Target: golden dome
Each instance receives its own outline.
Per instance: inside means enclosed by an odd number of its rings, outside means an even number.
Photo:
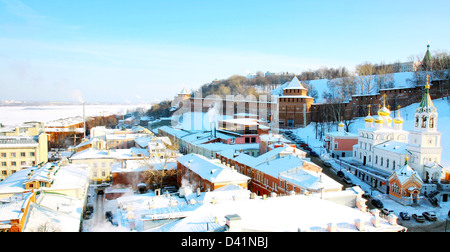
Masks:
[[[374,119],[373,118],[370,113],[370,110],[371,106],[369,103],[368,108],[368,114],[365,118],[365,122],[373,122]]]
[[[394,123],[397,124],[402,124],[403,123],[403,119],[402,118],[398,118],[398,117],[394,119]]]
[[[377,123],[382,124],[384,121],[382,118],[378,117],[378,118],[374,120],[376,124]]]
[[[381,116],[389,116],[390,114],[390,110],[384,106],[380,109],[379,108],[378,115]]]
[[[398,107],[398,112],[397,116],[394,120],[394,123],[397,124],[402,124],[404,121],[402,117],[401,118],[400,110],[401,106],[399,104]]]

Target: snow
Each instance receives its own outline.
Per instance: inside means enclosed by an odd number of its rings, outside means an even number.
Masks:
[[[31,121],[45,122],[44,123],[64,118],[74,117],[83,115],[83,108],[81,104],[79,105],[56,105],[34,106],[33,105],[27,106],[0,106],[0,122],[4,125],[16,125]],[[95,105],[85,104],[85,112],[86,116],[96,116],[114,114],[125,114],[129,110],[133,110],[139,107],[149,107],[149,105],[129,105],[111,104]]]

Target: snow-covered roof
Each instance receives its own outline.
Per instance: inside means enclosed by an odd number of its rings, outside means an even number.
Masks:
[[[218,153],[219,154],[230,159],[232,159],[239,163],[246,165],[250,167],[255,167],[260,164],[280,157],[280,154],[289,154],[287,153],[293,154],[298,153],[298,155],[304,154],[304,151],[290,146],[282,146],[284,147],[279,147],[269,151],[257,157],[254,157],[244,153],[237,151],[240,149],[232,149],[224,150]]]
[[[67,127],[78,124],[83,123],[83,117],[81,116],[75,116],[77,117],[72,117],[55,120],[47,122],[45,125],[46,128],[51,127]]]
[[[395,141],[387,141],[374,146],[374,148],[387,151],[394,153],[401,154],[407,154],[407,143]]]
[[[419,182],[419,183],[423,183],[423,182],[418,173],[411,167],[406,163],[405,165],[404,165],[393,173],[390,177],[391,178],[395,176],[396,176],[400,183],[403,184],[412,178]]]
[[[338,191],[342,190],[342,184],[339,183],[325,174],[320,172],[316,172],[303,169],[298,169],[294,168],[280,173],[280,178],[288,181],[293,184],[298,185],[299,187],[307,189],[313,191],[318,191],[322,190],[327,191]]]
[[[177,164],[175,159],[168,159],[168,160],[157,158],[151,158],[144,160],[127,160],[120,162],[115,163],[111,166],[111,170],[113,173],[134,172],[140,172],[145,171],[152,168],[154,169],[161,170],[162,168],[169,169],[176,169]]]
[[[88,149],[78,152],[72,155],[69,159],[72,160],[98,159],[130,159],[137,158],[137,154],[141,154],[147,156],[148,156],[148,150],[138,148],[122,149],[100,150],[93,148],[88,148]]]
[[[301,83],[295,75],[294,78],[282,89],[305,89]]]
[[[41,167],[32,167],[20,170],[4,179],[0,184],[0,194],[21,193],[25,191],[24,184],[31,181],[36,181],[51,182],[51,188],[41,187],[42,190],[50,190],[69,189],[86,188],[88,185],[88,171],[86,166],[73,164],[60,166],[55,163],[47,163]],[[50,178],[47,176],[50,172]]]
[[[44,193],[39,196],[37,204],[33,203],[30,206],[28,217],[23,230],[25,232],[79,232],[81,223],[80,220],[82,218],[83,206],[84,201],[73,197],[57,194],[50,194]]]
[[[191,153],[178,158],[177,161],[183,165],[197,174],[204,179],[209,181],[212,183],[226,182],[241,181],[248,181],[250,178],[237,172],[237,171],[230,168],[222,164],[221,164],[219,160],[211,160],[199,155]]]
[[[232,214],[238,214],[241,218],[240,224],[242,231],[288,232],[309,231],[326,232],[330,223],[335,225],[337,231],[358,231],[355,224],[357,220],[363,223],[367,232],[380,231],[399,231],[405,228],[399,225],[392,225],[383,219],[379,219],[379,226],[375,227],[371,222],[372,214],[326,200],[315,197],[300,195],[288,196],[268,198],[265,200],[259,198],[254,199],[231,201],[226,201],[214,204],[203,204],[192,211],[183,219],[165,226],[151,230],[158,232],[162,231],[177,232],[204,232],[219,229],[225,225],[225,216]],[[217,217],[218,223],[214,223]]]
[[[0,136],[0,148],[17,147],[36,147],[39,145],[38,136]]]

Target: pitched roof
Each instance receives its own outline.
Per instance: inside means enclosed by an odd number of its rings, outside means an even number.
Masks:
[[[241,174],[236,171],[222,164],[217,160],[211,160],[199,155],[191,153],[178,158],[177,161],[184,165],[204,179],[209,181],[213,183],[224,182],[231,182],[236,181],[249,180],[249,177]]]
[[[294,77],[291,81],[284,89],[305,89],[301,83],[295,75]]]
[[[406,164],[394,172],[391,176],[391,177],[396,176],[402,185],[412,177],[414,176],[418,182],[424,183],[416,171],[406,163],[404,163]]]

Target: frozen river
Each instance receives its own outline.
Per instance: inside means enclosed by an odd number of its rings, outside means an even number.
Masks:
[[[33,106],[0,106],[0,122],[4,125],[16,125],[24,122],[31,121],[47,122],[58,119],[83,115],[83,108],[81,104],[79,105],[55,105]],[[149,104],[137,105],[128,105],[114,104],[110,105],[106,104],[100,105],[91,105],[87,104],[85,107],[86,116],[95,116],[115,114],[124,114],[139,107],[143,107],[147,109],[151,107]]]

